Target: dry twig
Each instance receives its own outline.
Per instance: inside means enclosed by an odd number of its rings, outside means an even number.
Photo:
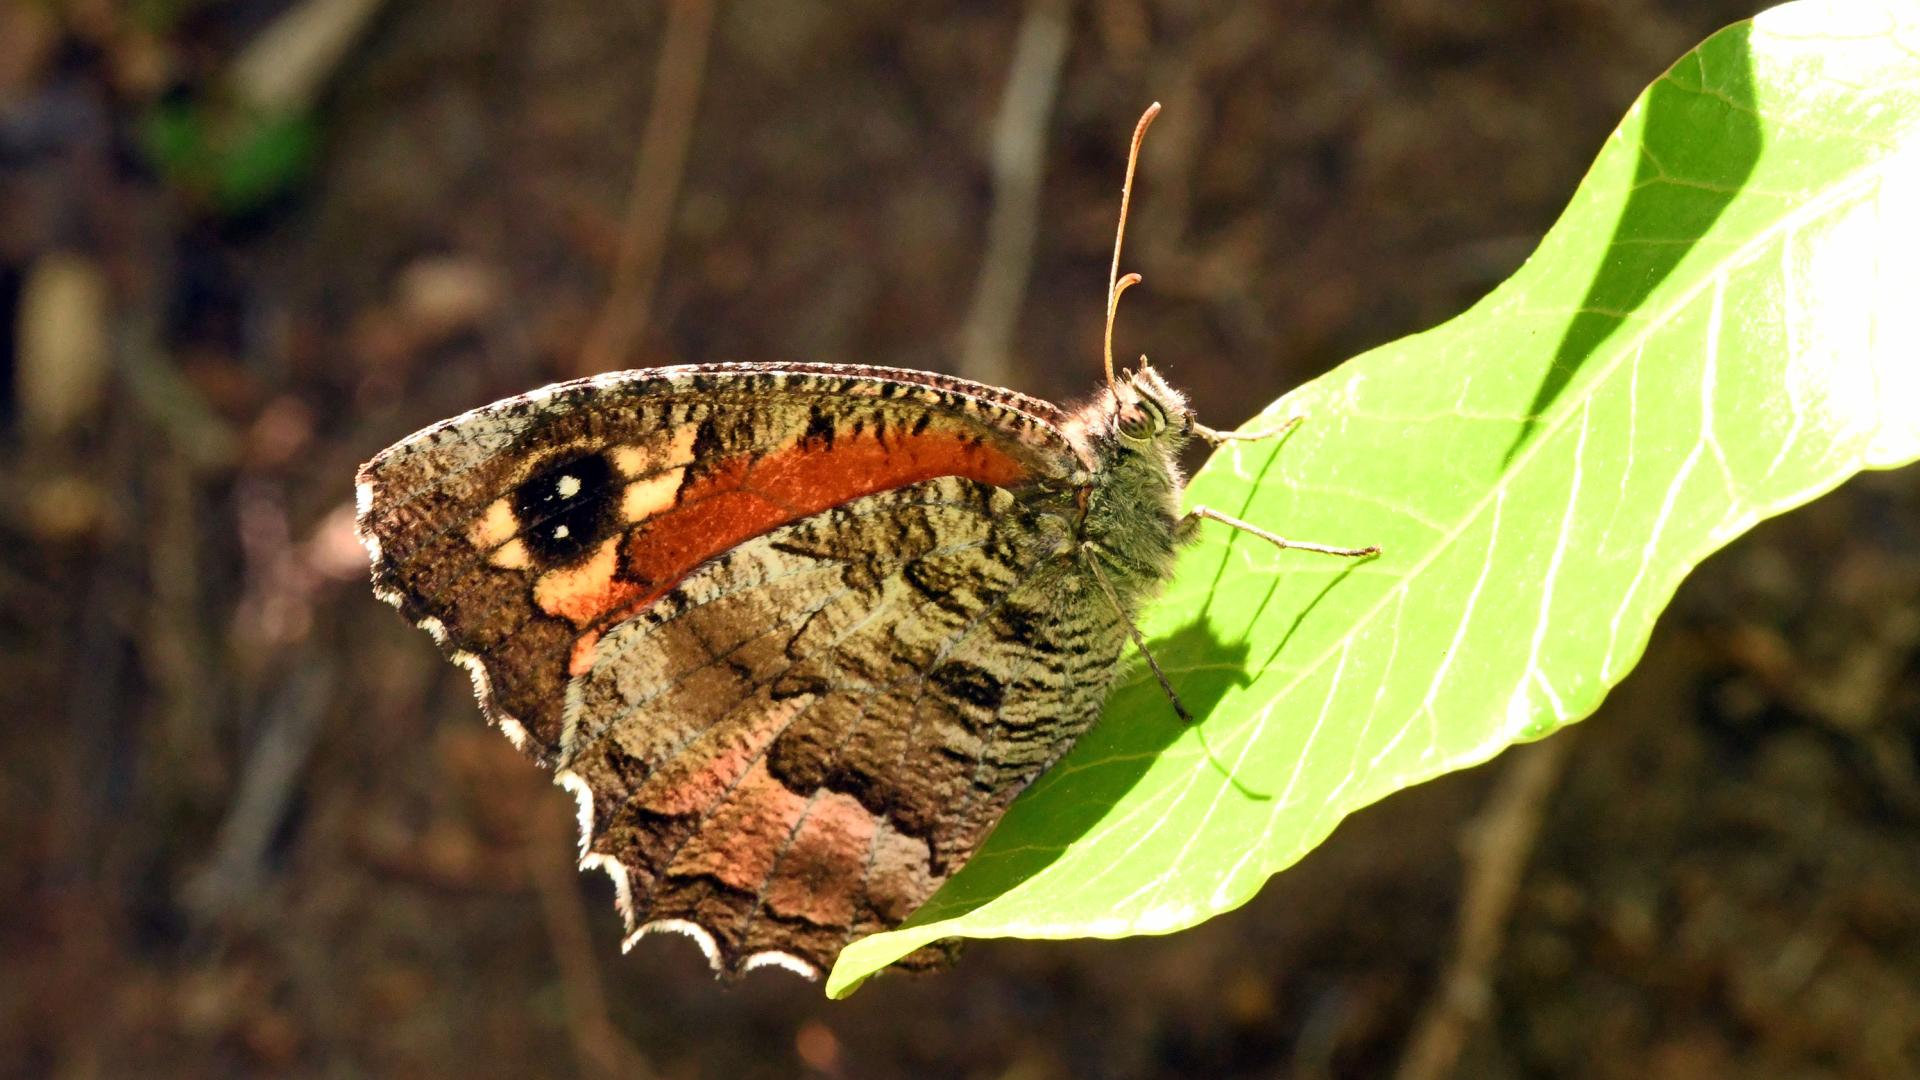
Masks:
[[[1571,732],[1562,732],[1540,744],[1516,750],[1483,809],[1469,825],[1463,840],[1464,884],[1453,949],[1434,992],[1414,1028],[1396,1074],[1398,1080],[1436,1080],[1450,1076],[1469,1037],[1486,1016],[1492,995],[1490,971],[1503,946],[1506,927],[1551,795],[1561,775],[1572,741]]]
[[[626,367],[633,348],[644,335],[682,177],[712,37],[713,0],[677,0],[669,5],[649,113],[638,154],[619,251],[606,304],[580,358],[580,375]]]
[[[304,111],[311,108],[355,41],[384,6],[385,0],[305,0],[285,12],[254,39],[234,61],[229,76],[235,95],[250,105],[269,112]]]
[[[183,900],[201,918],[212,919],[245,903],[267,876],[266,862],[275,835],[293,803],[334,693],[335,667],[331,657],[315,652],[294,669],[271,702],[220,831],[217,851],[210,863],[189,881]]]
[[[587,931],[589,915],[579,895],[579,874],[564,853],[572,849],[572,817],[548,791],[548,797],[531,801],[538,808],[532,816],[536,824],[524,839],[524,858],[539,902],[562,984],[571,1037],[582,1073],[635,1080],[652,1075],[642,1055],[609,1019],[591,937]]]
[[[992,155],[994,197],[986,246],[970,307],[960,332],[959,374],[994,385],[1007,385],[1011,377],[1010,343],[1030,276],[1039,215],[1046,132],[1056,95],[1059,75],[1069,44],[1069,9],[1066,0],[1032,0],[1020,28],[994,128]]]

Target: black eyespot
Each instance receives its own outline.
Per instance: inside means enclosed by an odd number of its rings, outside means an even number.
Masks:
[[[569,563],[597,545],[612,522],[619,489],[613,468],[604,455],[592,454],[559,461],[545,468],[514,490],[513,508],[521,530],[520,538],[532,556],[542,564]]]

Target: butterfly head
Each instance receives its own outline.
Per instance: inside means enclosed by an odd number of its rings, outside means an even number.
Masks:
[[[1191,438],[1195,422],[1194,415],[1183,394],[1171,386],[1142,357],[1138,368],[1121,372],[1108,392],[1110,399],[1106,420],[1108,433],[1122,445],[1138,451],[1156,449],[1176,455]]]

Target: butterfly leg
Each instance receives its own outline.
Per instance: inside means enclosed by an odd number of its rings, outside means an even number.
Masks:
[[[1301,424],[1306,417],[1297,415],[1274,426],[1250,432],[1221,431],[1196,423],[1192,426],[1194,434],[1210,445],[1218,446],[1228,442],[1250,442],[1283,437]]]
[[[1381,550],[1377,545],[1358,548],[1330,546],[1313,542],[1287,539],[1247,522],[1203,505],[1192,508],[1180,519],[1179,534],[1183,539],[1195,532],[1200,520],[1213,520],[1267,541],[1282,549],[1302,550],[1349,558],[1367,558],[1379,555]]]
[[[1381,553],[1378,545],[1359,548],[1335,547],[1311,542],[1290,540],[1242,520],[1205,506],[1196,506],[1179,521],[1177,536],[1183,541],[1192,537],[1202,519],[1214,520],[1263,539],[1282,549],[1297,549],[1350,558],[1372,557]],[[1304,415],[1296,415],[1274,426],[1250,432],[1232,432],[1220,431],[1195,423],[1194,434],[1211,445],[1217,446],[1230,442],[1248,442],[1285,437],[1305,420]]]
[[[1186,709],[1168,678],[1147,646],[1145,639],[1121,604],[1116,591],[1098,562],[1098,554],[1088,550],[1086,563],[1092,570],[1093,574],[1128,633],[1131,640],[1146,661],[1170,702],[1175,713],[1184,722],[1190,724],[1195,723],[1195,719]]]

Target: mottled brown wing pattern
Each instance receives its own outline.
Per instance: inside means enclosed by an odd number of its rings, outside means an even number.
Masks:
[[[621,373],[556,386],[471,412],[421,431],[380,454],[361,469],[359,531],[372,556],[374,590],[431,633],[453,660],[470,670],[485,710],[524,750],[554,764],[562,733],[562,701],[575,654],[607,627],[636,612],[709,556],[782,523],[871,492],[951,473],[1008,485],[1060,483],[1081,466],[1058,432],[1059,413],[1051,405],[1005,391],[921,373],[879,369],[752,365],[712,365]]]
[[[824,968],[851,937],[896,924],[971,853],[1010,800],[1095,717],[1125,631],[1062,558],[1069,528],[1057,512],[1086,474],[1051,406],[1004,391],[922,373],[869,369],[721,365],[622,374],[558,386],[458,417],[400,442],[362,468],[360,530],[373,558],[375,586],[470,670],[486,713],[535,758],[554,766],[582,803],[584,860],[614,876],[633,936],[660,926],[692,932],[726,973],[772,958],[800,968]]]
[[[724,972],[775,961],[817,974],[850,939],[898,924],[971,854],[1014,797],[1094,720],[1126,631],[1061,558],[1059,520],[1028,508],[1006,490],[949,477],[866,497],[740,545],[691,576],[653,607],[602,638],[590,669],[569,690],[571,749],[561,779],[580,798],[587,860],[614,876],[633,940],[653,928],[691,932]],[[938,962],[931,952],[908,959],[910,965]]]

